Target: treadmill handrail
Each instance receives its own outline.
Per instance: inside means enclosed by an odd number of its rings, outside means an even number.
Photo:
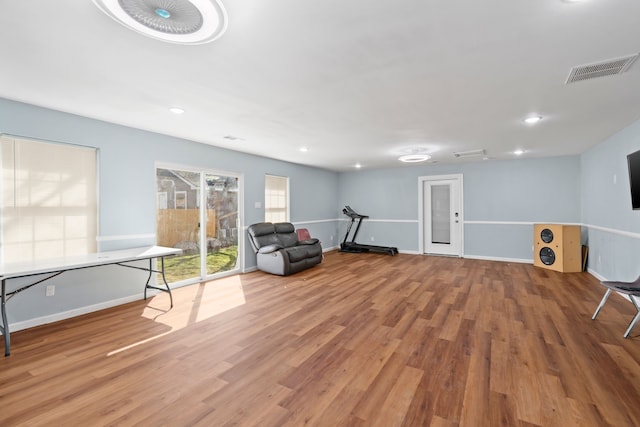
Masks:
[[[347,205],[343,210],[343,213],[348,216],[352,218],[352,219],[357,218],[363,219],[364,218],[369,218],[369,216],[360,214],[354,211],[351,207]]]

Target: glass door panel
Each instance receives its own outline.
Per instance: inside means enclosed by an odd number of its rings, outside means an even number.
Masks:
[[[206,187],[206,209],[205,213],[206,221],[206,276],[237,269],[238,249],[238,225],[239,221],[238,210],[238,193],[239,189],[237,177],[212,174],[208,173],[205,177]]]
[[[201,278],[201,264],[200,201],[200,173],[196,172],[157,168],[156,173],[157,203],[157,245],[183,249],[183,254],[175,257],[165,259],[165,274],[168,282],[175,282]]]
[[[451,244],[450,201],[450,185],[433,185],[431,188],[431,243],[446,244]]]

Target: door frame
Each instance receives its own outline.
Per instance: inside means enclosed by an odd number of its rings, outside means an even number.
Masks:
[[[426,242],[424,241],[425,221],[428,217],[424,211],[424,186],[426,182],[449,181],[453,180],[457,181],[459,189],[458,194],[459,215],[458,252],[452,256],[464,257],[464,227],[463,182],[463,174],[451,174],[449,175],[442,175],[422,176],[418,177],[418,202],[419,218],[418,222],[419,226],[419,254],[425,254],[425,250]]]

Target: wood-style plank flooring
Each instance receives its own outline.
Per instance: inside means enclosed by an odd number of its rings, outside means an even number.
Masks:
[[[321,265],[287,278],[256,272],[174,290],[175,308],[169,311],[166,295],[12,334],[12,356],[0,360],[0,426],[6,426],[361,426],[640,426],[640,326],[625,340],[622,336],[635,311],[632,304],[613,294],[595,322],[590,318],[605,289],[588,273],[562,274],[522,264],[412,255],[354,254],[331,252]]]

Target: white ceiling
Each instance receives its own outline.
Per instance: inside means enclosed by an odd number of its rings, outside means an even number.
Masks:
[[[531,157],[578,154],[640,118],[640,59],[626,73],[565,85],[570,68],[640,52],[640,0],[586,0],[580,4],[559,0],[243,0],[223,0],[229,19],[227,33],[210,44],[185,46],[161,42],[136,33],[111,20],[89,0],[0,0],[0,97],[11,99],[245,152],[338,171],[351,170],[357,162],[365,168],[401,166],[396,157],[418,146],[428,151],[437,162],[458,162],[452,152],[485,149],[491,159],[511,158],[513,149],[522,148]],[[523,125],[522,118],[537,113],[545,118],[535,126]],[[167,110],[178,105],[187,111],[178,117]]]

